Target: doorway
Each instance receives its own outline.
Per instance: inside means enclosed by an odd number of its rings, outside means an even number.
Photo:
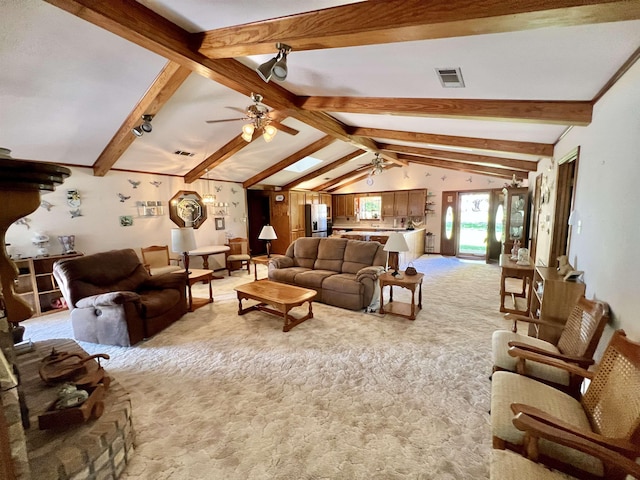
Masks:
[[[264,241],[257,239],[263,226],[270,223],[270,192],[262,190],[247,190],[248,231],[250,254],[253,256],[266,254],[266,245]]]
[[[500,221],[496,222],[496,205],[501,205],[499,196],[491,191],[451,191],[442,193],[442,209],[441,243],[440,250],[442,255],[489,261],[499,256],[501,239],[493,240],[494,230],[503,224]]]

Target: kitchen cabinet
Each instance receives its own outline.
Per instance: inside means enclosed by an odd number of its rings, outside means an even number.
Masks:
[[[328,194],[320,194],[320,204],[324,204],[327,205],[327,217],[328,219],[332,219],[332,195]]]
[[[382,212],[381,213],[382,217],[394,217],[394,200],[395,196],[394,192],[382,192],[381,195]]]
[[[346,194],[345,196],[344,194],[345,200],[345,216],[348,217],[354,217],[355,215],[355,195],[353,194]]]
[[[583,281],[565,281],[555,268],[537,266],[534,273],[530,308],[531,316],[535,318],[543,318],[553,322],[557,322],[559,326],[563,326],[579,298],[585,294],[586,286]],[[538,326],[530,324],[528,334],[555,344],[559,338],[562,329],[545,326]]]
[[[426,189],[421,189],[417,190],[410,190],[408,193],[408,216],[419,216],[421,217],[425,215],[425,209],[427,193]]]
[[[334,217],[345,217],[345,195],[333,195],[333,201]]]
[[[304,231],[304,216],[305,194],[304,192],[294,191],[290,191],[289,200],[290,230],[295,231],[300,230]]]
[[[529,211],[529,203],[528,188],[507,188],[503,189],[504,199],[504,230],[503,253],[510,253],[515,242],[519,240],[521,248],[527,247],[527,231]]]
[[[396,191],[394,195],[394,217],[405,217],[408,215],[408,211],[409,191]]]
[[[14,260],[19,273],[16,283],[15,292],[30,305],[33,310],[35,316],[56,312],[66,308],[65,304],[62,300],[62,294],[52,274],[53,264],[58,260],[77,257],[82,254],[69,254],[65,255],[55,255],[44,257],[40,257],[20,259]]]
[[[308,192],[305,195],[305,203],[308,204],[320,204],[320,193]]]

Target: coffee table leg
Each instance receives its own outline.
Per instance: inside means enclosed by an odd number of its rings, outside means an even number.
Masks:
[[[422,308],[422,282],[420,282],[419,287],[419,303],[418,305],[421,310]]]

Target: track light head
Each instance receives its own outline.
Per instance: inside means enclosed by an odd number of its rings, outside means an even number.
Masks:
[[[265,82],[269,82],[272,77],[279,81],[283,81],[286,79],[288,71],[287,64],[287,55],[291,52],[291,47],[285,44],[277,43],[276,47],[278,50],[278,54],[274,57],[259,66],[256,70],[259,75]]]
[[[143,134],[144,133],[140,126],[137,126],[132,129],[132,133],[137,137],[141,137]]]

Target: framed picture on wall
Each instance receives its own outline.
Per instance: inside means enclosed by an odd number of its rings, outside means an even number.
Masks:
[[[218,230],[224,230],[225,228],[225,219],[223,218],[215,218],[215,229]]]

